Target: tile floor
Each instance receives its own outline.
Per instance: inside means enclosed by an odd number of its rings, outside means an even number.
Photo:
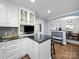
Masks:
[[[55,48],[56,54],[55,54],[53,59],[79,59],[79,46],[77,46],[72,44],[68,44],[65,46],[58,43],[55,43]]]

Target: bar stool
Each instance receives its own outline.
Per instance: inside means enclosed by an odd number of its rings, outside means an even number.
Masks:
[[[51,37],[51,56],[54,56],[56,54],[55,51],[55,47],[53,39]]]

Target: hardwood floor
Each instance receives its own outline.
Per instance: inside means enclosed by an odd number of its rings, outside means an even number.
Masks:
[[[55,43],[55,49],[56,55],[54,55],[53,59],[79,59],[79,46],[74,45],[70,44],[68,44],[65,46],[58,43]]]

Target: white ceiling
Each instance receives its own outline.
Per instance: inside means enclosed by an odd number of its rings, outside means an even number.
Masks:
[[[36,2],[35,3],[31,3],[30,0],[12,0],[14,2],[25,5],[26,7],[32,10],[36,11],[37,15],[38,16],[45,19],[49,19],[53,17],[54,17],[67,13],[77,10],[79,10],[79,0],[36,0]],[[48,15],[47,10],[51,10],[51,14],[50,12]],[[11,0],[10,0],[10,1],[11,1]]]

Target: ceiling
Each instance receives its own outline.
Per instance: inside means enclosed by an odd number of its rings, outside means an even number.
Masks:
[[[79,0],[36,0],[35,3],[30,2],[30,0],[12,0],[12,3],[13,2],[17,2],[15,3],[21,4],[32,10],[36,11],[37,16],[42,18],[45,19],[49,19],[53,17],[54,17],[67,13],[74,11],[79,10]],[[46,12],[49,10],[51,10],[51,13]],[[11,0],[10,0],[10,1],[11,1]]]

